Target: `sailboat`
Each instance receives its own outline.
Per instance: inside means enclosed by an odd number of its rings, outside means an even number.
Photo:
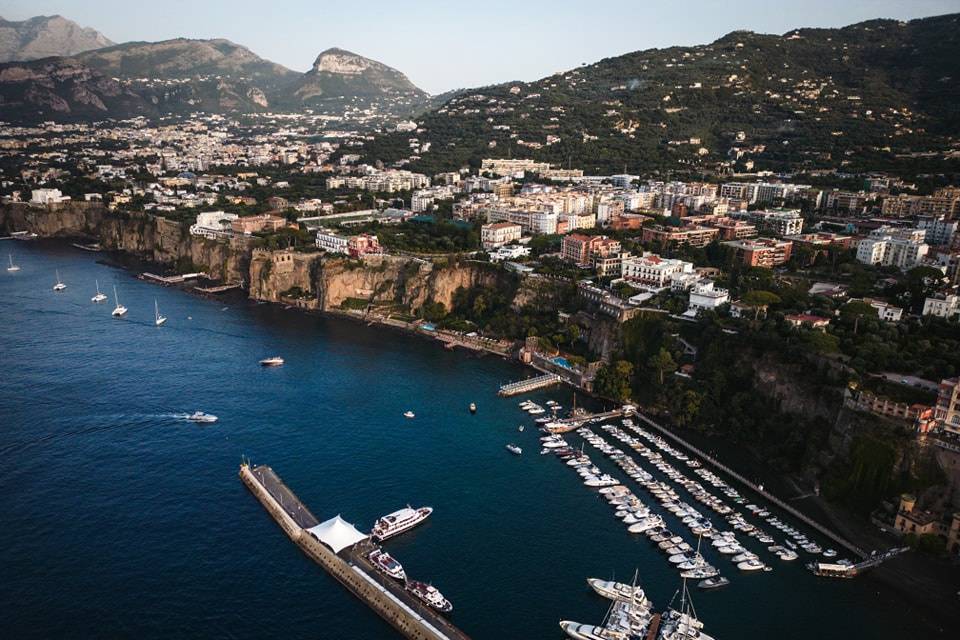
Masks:
[[[116,304],[115,308],[112,312],[112,316],[117,317],[121,317],[127,313],[127,308],[120,303],[118,297],[116,288],[114,285],[114,291]]]
[[[105,301],[108,297],[99,290],[99,285],[98,281],[95,281],[96,285],[96,295],[91,298],[91,302],[98,303]]]
[[[12,254],[8,254],[9,262],[9,266],[7,267],[7,271],[10,272],[15,272],[20,270],[19,266],[15,265],[12,259]]]
[[[61,281],[58,270],[56,272],[57,281],[53,288],[54,291],[62,291],[67,288],[65,284]]]
[[[166,322],[167,318],[159,313],[157,300],[155,298],[155,326],[159,326]]]
[[[713,640],[713,638],[702,631],[704,625],[697,617],[687,585],[686,579],[684,579],[681,591],[681,602],[679,611],[671,606],[661,617],[661,624],[659,630],[658,640]]]

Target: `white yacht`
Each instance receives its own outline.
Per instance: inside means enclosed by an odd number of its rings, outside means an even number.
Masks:
[[[386,552],[379,548],[369,553],[368,558],[376,568],[392,578],[399,580],[406,580],[406,575],[402,565]]]
[[[259,361],[259,365],[267,367],[273,367],[282,366],[284,363],[284,359],[279,356],[275,356],[271,357],[265,358]]]
[[[408,410],[404,412],[403,416],[406,418],[411,419],[415,417],[415,413],[411,410]]]
[[[188,417],[188,420],[199,423],[214,423],[218,421],[218,417],[211,414],[207,414],[202,411],[196,411]]]
[[[99,290],[99,285],[98,280],[95,280],[96,290],[96,294],[91,298],[91,302],[98,303],[102,302],[107,300],[107,296]]]
[[[406,590],[419,598],[435,610],[445,613],[452,611],[452,604],[434,587],[426,583],[410,580],[405,583]]]
[[[409,506],[384,516],[377,520],[371,531],[372,536],[379,541],[383,541],[406,531],[421,523],[432,514],[433,509],[429,507],[423,507],[416,509]]]
[[[703,623],[697,619],[685,580],[682,585],[680,610],[671,607],[660,617],[660,626],[658,631],[657,640],[714,640],[711,636],[703,633]]]
[[[9,262],[9,266],[7,267],[7,271],[10,272],[15,272],[20,270],[20,267],[13,262],[12,258],[12,254],[8,254]]]
[[[166,322],[167,318],[159,313],[158,304],[155,298],[155,326],[160,326]]]
[[[53,288],[54,291],[63,291],[68,287],[61,280],[57,269],[56,274],[57,281]]]
[[[116,304],[115,308],[112,312],[112,316],[117,317],[121,317],[127,313],[127,308],[120,303],[115,285],[114,290]]]
[[[515,444],[506,444],[506,449],[512,453],[516,455],[522,455],[522,448]]]
[[[646,599],[643,589],[638,586],[633,586],[628,584],[594,578],[588,578],[587,582],[596,593],[608,599],[616,601],[633,602],[642,602]]]

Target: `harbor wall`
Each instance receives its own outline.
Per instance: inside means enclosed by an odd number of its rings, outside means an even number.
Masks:
[[[344,560],[299,526],[256,478],[247,465],[241,465],[240,476],[244,483],[284,531],[301,549],[305,554],[319,564],[331,575],[352,593],[363,601],[400,633],[411,640],[433,640],[444,639],[448,636],[433,630],[432,626],[414,613],[401,606],[384,592],[375,582],[364,577],[362,572]]]

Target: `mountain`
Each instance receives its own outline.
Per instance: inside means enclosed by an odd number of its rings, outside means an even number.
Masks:
[[[77,24],[58,15],[54,16],[37,16],[24,21],[15,22],[0,18],[0,62],[33,60],[53,56],[69,56],[82,52],[109,46],[114,43],[95,30],[81,27]]]
[[[332,48],[320,53],[310,70],[301,76],[293,89],[291,98],[303,106],[318,108],[324,111],[337,110],[347,107],[364,107],[374,104],[385,105],[389,102],[391,110],[410,112],[427,103],[429,95],[414,85],[404,74],[389,66],[342,49]]]
[[[482,157],[531,157],[592,172],[651,171],[698,173],[762,168],[778,170],[799,167],[864,167],[872,169],[910,165],[913,169],[958,170],[956,158],[947,162],[921,155],[957,151],[960,115],[960,14],[910,21],[875,20],[837,29],[798,29],[780,36],[734,31],[709,45],[645,50],[603,60],[533,82],[513,82],[466,91],[418,119],[420,144],[431,143],[428,151],[410,158],[410,133],[381,135],[365,145],[367,160],[398,161],[411,158],[410,167],[430,173],[478,164]]]

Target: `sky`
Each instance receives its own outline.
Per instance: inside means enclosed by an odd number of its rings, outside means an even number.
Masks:
[[[0,0],[0,16],[11,21],[55,13],[97,30],[115,42],[163,40],[178,37],[228,39],[251,49],[259,56],[299,71],[307,71],[320,51],[337,46],[397,68],[428,93],[518,80],[529,81],[600,59],[647,48],[708,43],[735,29],[781,34],[796,27],[836,27],[878,17],[904,19],[960,12],[960,0],[725,0],[575,0],[491,0],[464,2],[437,0],[364,0],[353,2],[322,0],[165,0],[156,3],[125,0]]]

